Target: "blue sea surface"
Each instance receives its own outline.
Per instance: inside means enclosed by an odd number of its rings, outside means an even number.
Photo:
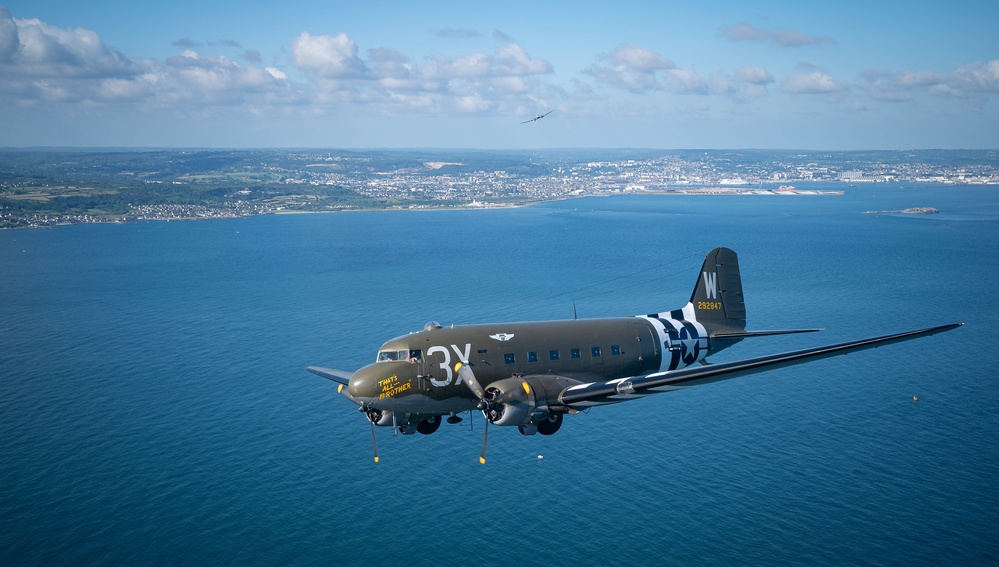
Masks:
[[[232,220],[79,226],[0,232],[0,564],[322,564],[494,565],[759,564],[980,565],[999,562],[999,354],[994,333],[999,314],[999,192],[995,188],[880,185],[848,187],[844,196],[624,196],[578,199],[516,209],[277,215]],[[718,245],[738,251],[751,329],[823,327],[822,333],[749,339],[718,355],[728,360],[953,322],[966,326],[942,335],[569,415],[558,435],[523,437],[513,428],[491,428],[488,464],[478,465],[482,415],[426,436],[396,436],[378,429],[379,464],[373,462],[369,424],[330,382],[304,372],[308,364],[353,370],[373,360],[379,344],[436,320],[443,324],[571,318],[574,306],[580,317],[641,314],[680,307],[687,301],[705,253]],[[937,207],[937,215],[866,214],[918,206]]]

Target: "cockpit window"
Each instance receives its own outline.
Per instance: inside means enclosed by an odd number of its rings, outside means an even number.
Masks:
[[[381,362],[405,360],[408,358],[408,350],[386,350],[384,351],[380,351],[378,355],[377,362]]]
[[[421,362],[423,361],[422,351],[418,349],[412,350],[383,350],[378,353],[377,362],[402,361],[408,361],[412,363]]]

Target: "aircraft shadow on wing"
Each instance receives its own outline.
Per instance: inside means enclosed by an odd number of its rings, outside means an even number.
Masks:
[[[590,407],[618,403],[654,394],[730,379],[937,334],[963,325],[955,323],[717,364],[708,364],[705,358],[749,337],[811,332],[819,329],[746,331],[746,312],[737,255],[729,248],[716,248],[707,254],[688,303],[681,309],[628,317],[488,324],[443,327],[431,321],[422,330],[389,340],[378,349],[376,361],[353,372],[310,366],[306,370],[338,383],[338,392],[358,406],[370,422],[376,463],[378,459],[375,426],[389,427],[401,434],[432,434],[445,418],[450,423],[460,423],[459,413],[480,411],[486,419],[480,462],[485,462],[489,425],[516,426],[522,435],[551,435],[558,431],[566,414],[574,415]]]

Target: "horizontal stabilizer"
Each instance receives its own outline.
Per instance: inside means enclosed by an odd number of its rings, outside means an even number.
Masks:
[[[353,374],[352,372],[314,366],[310,366],[305,369],[314,374],[327,379],[344,385],[348,385],[349,381]]]
[[[711,334],[711,338],[728,339],[752,337],[791,334],[817,332],[824,329],[793,329],[791,330],[771,330],[749,331],[719,332]]]

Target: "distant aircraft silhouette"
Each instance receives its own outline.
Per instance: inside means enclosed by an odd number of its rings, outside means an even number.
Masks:
[[[536,115],[532,118],[526,121],[520,123],[524,124],[537,121],[554,112],[554,110],[553,110],[544,114]]]

